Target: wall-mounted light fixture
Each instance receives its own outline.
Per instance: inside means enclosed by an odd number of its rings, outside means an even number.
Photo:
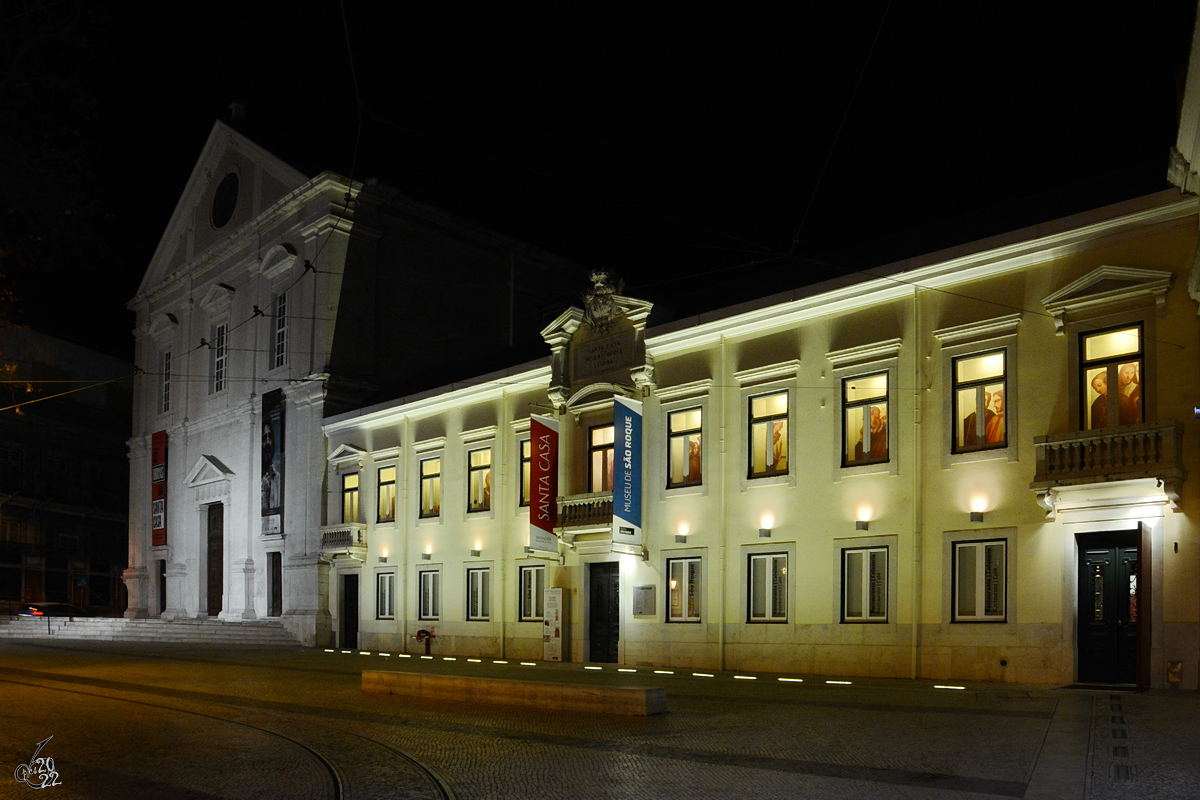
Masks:
[[[424,553],[421,554],[421,560],[431,560],[432,550],[432,546],[427,546]]]
[[[675,537],[675,543],[686,543],[690,532],[690,528],[687,522],[680,522],[677,529],[678,531]]]
[[[984,516],[982,511],[971,511],[969,516],[972,523],[982,523],[984,520]]]
[[[869,520],[857,520],[855,524],[855,529],[858,531],[869,531]]]
[[[388,558],[389,552],[387,548],[383,548],[380,555],[378,559],[379,563],[388,563]]]
[[[758,532],[760,538],[770,538],[775,524],[774,514],[766,513],[762,515]]]
[[[479,549],[471,549],[470,553],[472,557],[479,557],[481,554],[481,550]]]

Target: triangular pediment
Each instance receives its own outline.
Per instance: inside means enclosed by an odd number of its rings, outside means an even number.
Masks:
[[[1049,313],[1053,315],[1060,330],[1068,317],[1084,314],[1092,314],[1151,303],[1161,312],[1165,308],[1166,296],[1173,279],[1173,272],[1114,266],[1101,266],[1043,299],[1042,303]]]
[[[229,479],[234,473],[215,456],[205,454],[200,457],[189,471],[185,480],[185,486],[194,487]]]
[[[333,464],[351,461],[356,461],[360,463],[365,463],[366,450],[347,444],[341,444],[328,457],[328,461]]]
[[[308,182],[307,177],[227,125],[218,120],[213,128],[170,219],[144,277],[138,294],[143,293],[186,265],[193,259],[227,239],[285,196]]]
[[[163,313],[156,316],[150,326],[149,331],[150,335],[154,337],[159,337],[171,334],[178,329],[178,319],[174,314],[168,313]]]

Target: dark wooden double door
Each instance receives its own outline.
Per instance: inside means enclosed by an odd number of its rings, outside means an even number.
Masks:
[[[1140,604],[1146,585],[1139,586],[1139,534],[1130,532],[1087,534],[1079,537],[1078,679],[1081,683],[1134,684],[1138,682],[1139,627],[1144,609]]]
[[[592,662],[616,663],[618,659],[619,627],[619,562],[592,563],[588,567],[589,612],[589,657]]]
[[[224,506],[221,502],[207,506],[207,615],[216,616],[221,613],[223,606],[224,544]]]

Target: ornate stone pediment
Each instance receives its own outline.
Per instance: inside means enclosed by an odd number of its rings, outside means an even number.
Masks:
[[[232,302],[235,288],[223,283],[218,283],[211,287],[200,301],[201,307],[211,316],[218,315],[228,310]]]
[[[229,479],[235,473],[214,456],[205,454],[201,456],[189,471],[185,480],[185,485],[192,488]]]
[[[338,464],[354,462],[361,466],[365,463],[366,452],[364,449],[348,444],[341,444],[331,453],[330,453],[327,460],[332,464]]]
[[[1112,311],[1119,311],[1152,301],[1160,315],[1165,309],[1167,292],[1170,288],[1174,277],[1172,272],[1115,266],[1102,266],[1043,299],[1042,303],[1054,317],[1058,334],[1062,334],[1069,319]]]

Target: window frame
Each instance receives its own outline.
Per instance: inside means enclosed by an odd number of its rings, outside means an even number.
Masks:
[[[1076,351],[1079,406],[1078,415],[1080,430],[1106,430],[1147,421],[1147,406],[1145,389],[1147,369],[1147,326],[1144,320],[1138,318],[1128,322],[1078,329]],[[1086,345],[1088,339],[1114,333],[1136,327],[1138,334],[1138,347],[1135,353],[1092,359],[1086,359]],[[1120,367],[1133,362],[1138,363],[1139,379],[1137,383],[1139,418],[1131,422],[1121,422],[1119,377]],[[1094,403],[1088,399],[1092,389],[1088,376],[1089,370],[1104,369],[1108,387],[1119,390],[1106,392],[1105,418],[1107,423],[1115,420],[1117,424],[1107,424],[1101,427],[1089,427],[1089,415]]]
[[[492,587],[490,566],[473,566],[466,569],[465,619],[469,622],[491,622],[491,597]]]
[[[418,461],[418,519],[436,519],[441,517],[442,494],[441,490],[442,464],[442,455],[421,457]],[[431,491],[436,498],[436,506],[427,511],[427,495],[426,490],[427,484],[432,487]],[[426,473],[426,465],[437,461],[437,472]]]
[[[518,596],[518,620],[524,622],[543,622],[545,618],[544,596],[546,585],[546,564],[526,564],[519,566]]]
[[[531,503],[531,474],[532,452],[532,441],[530,437],[518,439],[518,446],[520,481],[518,507],[529,507]]]
[[[890,571],[891,567],[890,548],[886,545],[859,545],[841,548],[841,560],[840,623],[845,624],[887,624],[890,620],[889,610],[890,598]],[[872,588],[871,579],[872,571],[871,554],[883,553],[884,562],[881,583],[875,585],[882,586],[882,612],[877,614],[872,612]],[[850,554],[860,554],[864,556],[860,567],[858,604],[864,613],[856,617],[850,616],[851,564]]]
[[[751,624],[787,624],[790,620],[790,582],[787,576],[790,554],[786,551],[747,552],[746,571],[746,623]],[[765,582],[763,588],[766,592],[764,599],[764,608],[770,609],[765,616],[755,617],[754,610],[756,603],[754,572],[754,563],[759,560],[766,560],[768,571],[778,558],[783,560],[783,576],[782,599],[777,596],[778,584],[773,578],[767,586]],[[774,610],[781,605],[783,609],[782,616],[775,615]],[[769,574],[764,570],[764,578]]]
[[[1009,426],[1012,416],[1009,412],[1009,355],[1007,347],[999,346],[972,351],[950,356],[950,400],[952,408],[951,450],[954,455],[992,450],[1005,450],[1010,446]],[[1003,367],[998,377],[958,381],[958,366],[960,362],[987,357],[998,353],[1002,357]],[[988,443],[986,439],[987,413],[991,411],[987,389],[999,383],[1003,396],[1004,436],[1003,441]],[[966,421],[959,405],[960,393],[974,388],[976,396],[975,406],[970,412],[975,415],[977,445],[959,445],[958,428],[961,419],[964,425]],[[979,432],[981,409],[984,430]]]
[[[1012,557],[1009,537],[996,537],[950,540],[951,573],[950,578],[950,620],[954,623],[1008,623],[1011,590],[1009,568]],[[960,613],[961,600],[960,595],[960,551],[967,547],[984,552],[984,557],[976,557],[974,566],[975,576],[972,588],[975,600],[975,608],[979,609],[982,602],[983,614],[964,615]],[[1002,611],[998,614],[987,615],[987,577],[986,547],[999,545],[1003,548],[1004,564],[1000,575]]]
[[[342,524],[361,524],[361,476],[359,471],[353,471],[340,474],[341,492],[341,518]],[[351,479],[353,479],[354,486],[348,486]]]
[[[395,588],[396,573],[394,569],[376,572],[376,620],[392,620],[396,619]]]
[[[679,556],[667,558],[664,573],[666,585],[665,622],[670,623],[696,624],[703,622],[703,590],[704,586],[703,567],[703,557],[697,556]],[[677,565],[682,567],[682,586],[672,586],[672,581],[678,581],[673,575],[673,568]],[[674,603],[676,588],[681,596],[680,613],[676,614]],[[688,567],[694,564],[696,573],[694,580]],[[693,599],[695,614],[688,613],[693,610]]]
[[[273,306],[272,334],[271,339],[270,369],[277,369],[286,365],[287,361],[288,327],[287,307],[288,303],[288,293],[284,291],[279,293],[274,299]]]
[[[222,321],[211,326],[210,353],[210,368],[209,395],[221,394],[227,387],[228,379],[228,322]]]
[[[615,472],[615,422],[610,422],[589,426],[587,437],[587,484],[589,493],[601,493],[613,491]],[[608,453],[606,461],[607,467],[600,483],[600,488],[596,488],[594,469],[595,465],[595,453]],[[612,432],[612,440],[607,443],[595,444],[595,433],[606,428]]]
[[[159,384],[158,413],[165,414],[171,412],[172,353],[171,349],[165,349],[161,354],[159,362],[161,371]]]
[[[467,450],[467,514],[491,511],[492,505],[492,484],[493,448],[490,445]],[[475,492],[476,488],[475,482],[477,473],[484,473],[482,487],[485,491],[485,501],[479,504],[474,503]],[[487,461],[485,465],[476,466],[473,462],[474,455],[487,452]]]
[[[665,410],[665,424],[667,440],[666,460],[667,464],[666,489],[674,489],[703,486],[703,443],[704,405],[698,404],[684,408]],[[675,451],[673,446],[676,440],[683,440],[681,456],[685,463],[684,478],[678,482],[673,481]],[[699,414],[699,423],[693,427],[674,430],[672,424],[673,417],[694,413]],[[698,459],[696,464],[700,474],[693,480],[689,472],[692,462],[690,451],[690,440],[693,435],[697,438]]]
[[[435,568],[419,568],[416,585],[417,595],[417,617],[419,621],[439,621],[441,617],[441,567]]]
[[[398,470],[395,464],[379,465],[376,470],[376,499],[377,523],[394,523],[396,507]],[[390,515],[384,516],[384,503],[385,497],[390,498]],[[385,473],[390,470],[391,481],[384,480]]]
[[[891,441],[892,443],[891,394],[892,389],[891,370],[885,369],[869,370],[841,377],[840,411],[842,439],[840,454],[842,468],[855,468],[889,463],[892,455]],[[866,440],[874,436],[869,426],[870,409],[881,404],[885,407],[885,447],[887,452],[884,457],[868,457]],[[851,401],[847,397],[851,382],[875,378],[879,376],[884,377],[884,387],[882,398],[877,397]],[[848,418],[851,412],[858,409],[864,409],[860,428],[863,433],[863,443],[864,458],[860,460],[850,460],[848,456],[851,433]],[[869,449],[874,450],[874,442]]]
[[[746,479],[750,480],[783,477],[790,475],[791,455],[791,435],[790,414],[793,406],[789,390],[785,388],[776,388],[749,394],[746,399],[747,463]],[[761,472],[755,472],[754,466],[755,426],[762,424],[768,432],[772,429],[772,424],[781,420],[785,423],[781,438],[784,444],[783,459],[786,465],[782,469],[768,467]],[[785,399],[786,409],[782,414],[769,414],[755,418],[753,408],[756,399],[781,396]],[[778,464],[779,459],[775,459],[773,466]]]

